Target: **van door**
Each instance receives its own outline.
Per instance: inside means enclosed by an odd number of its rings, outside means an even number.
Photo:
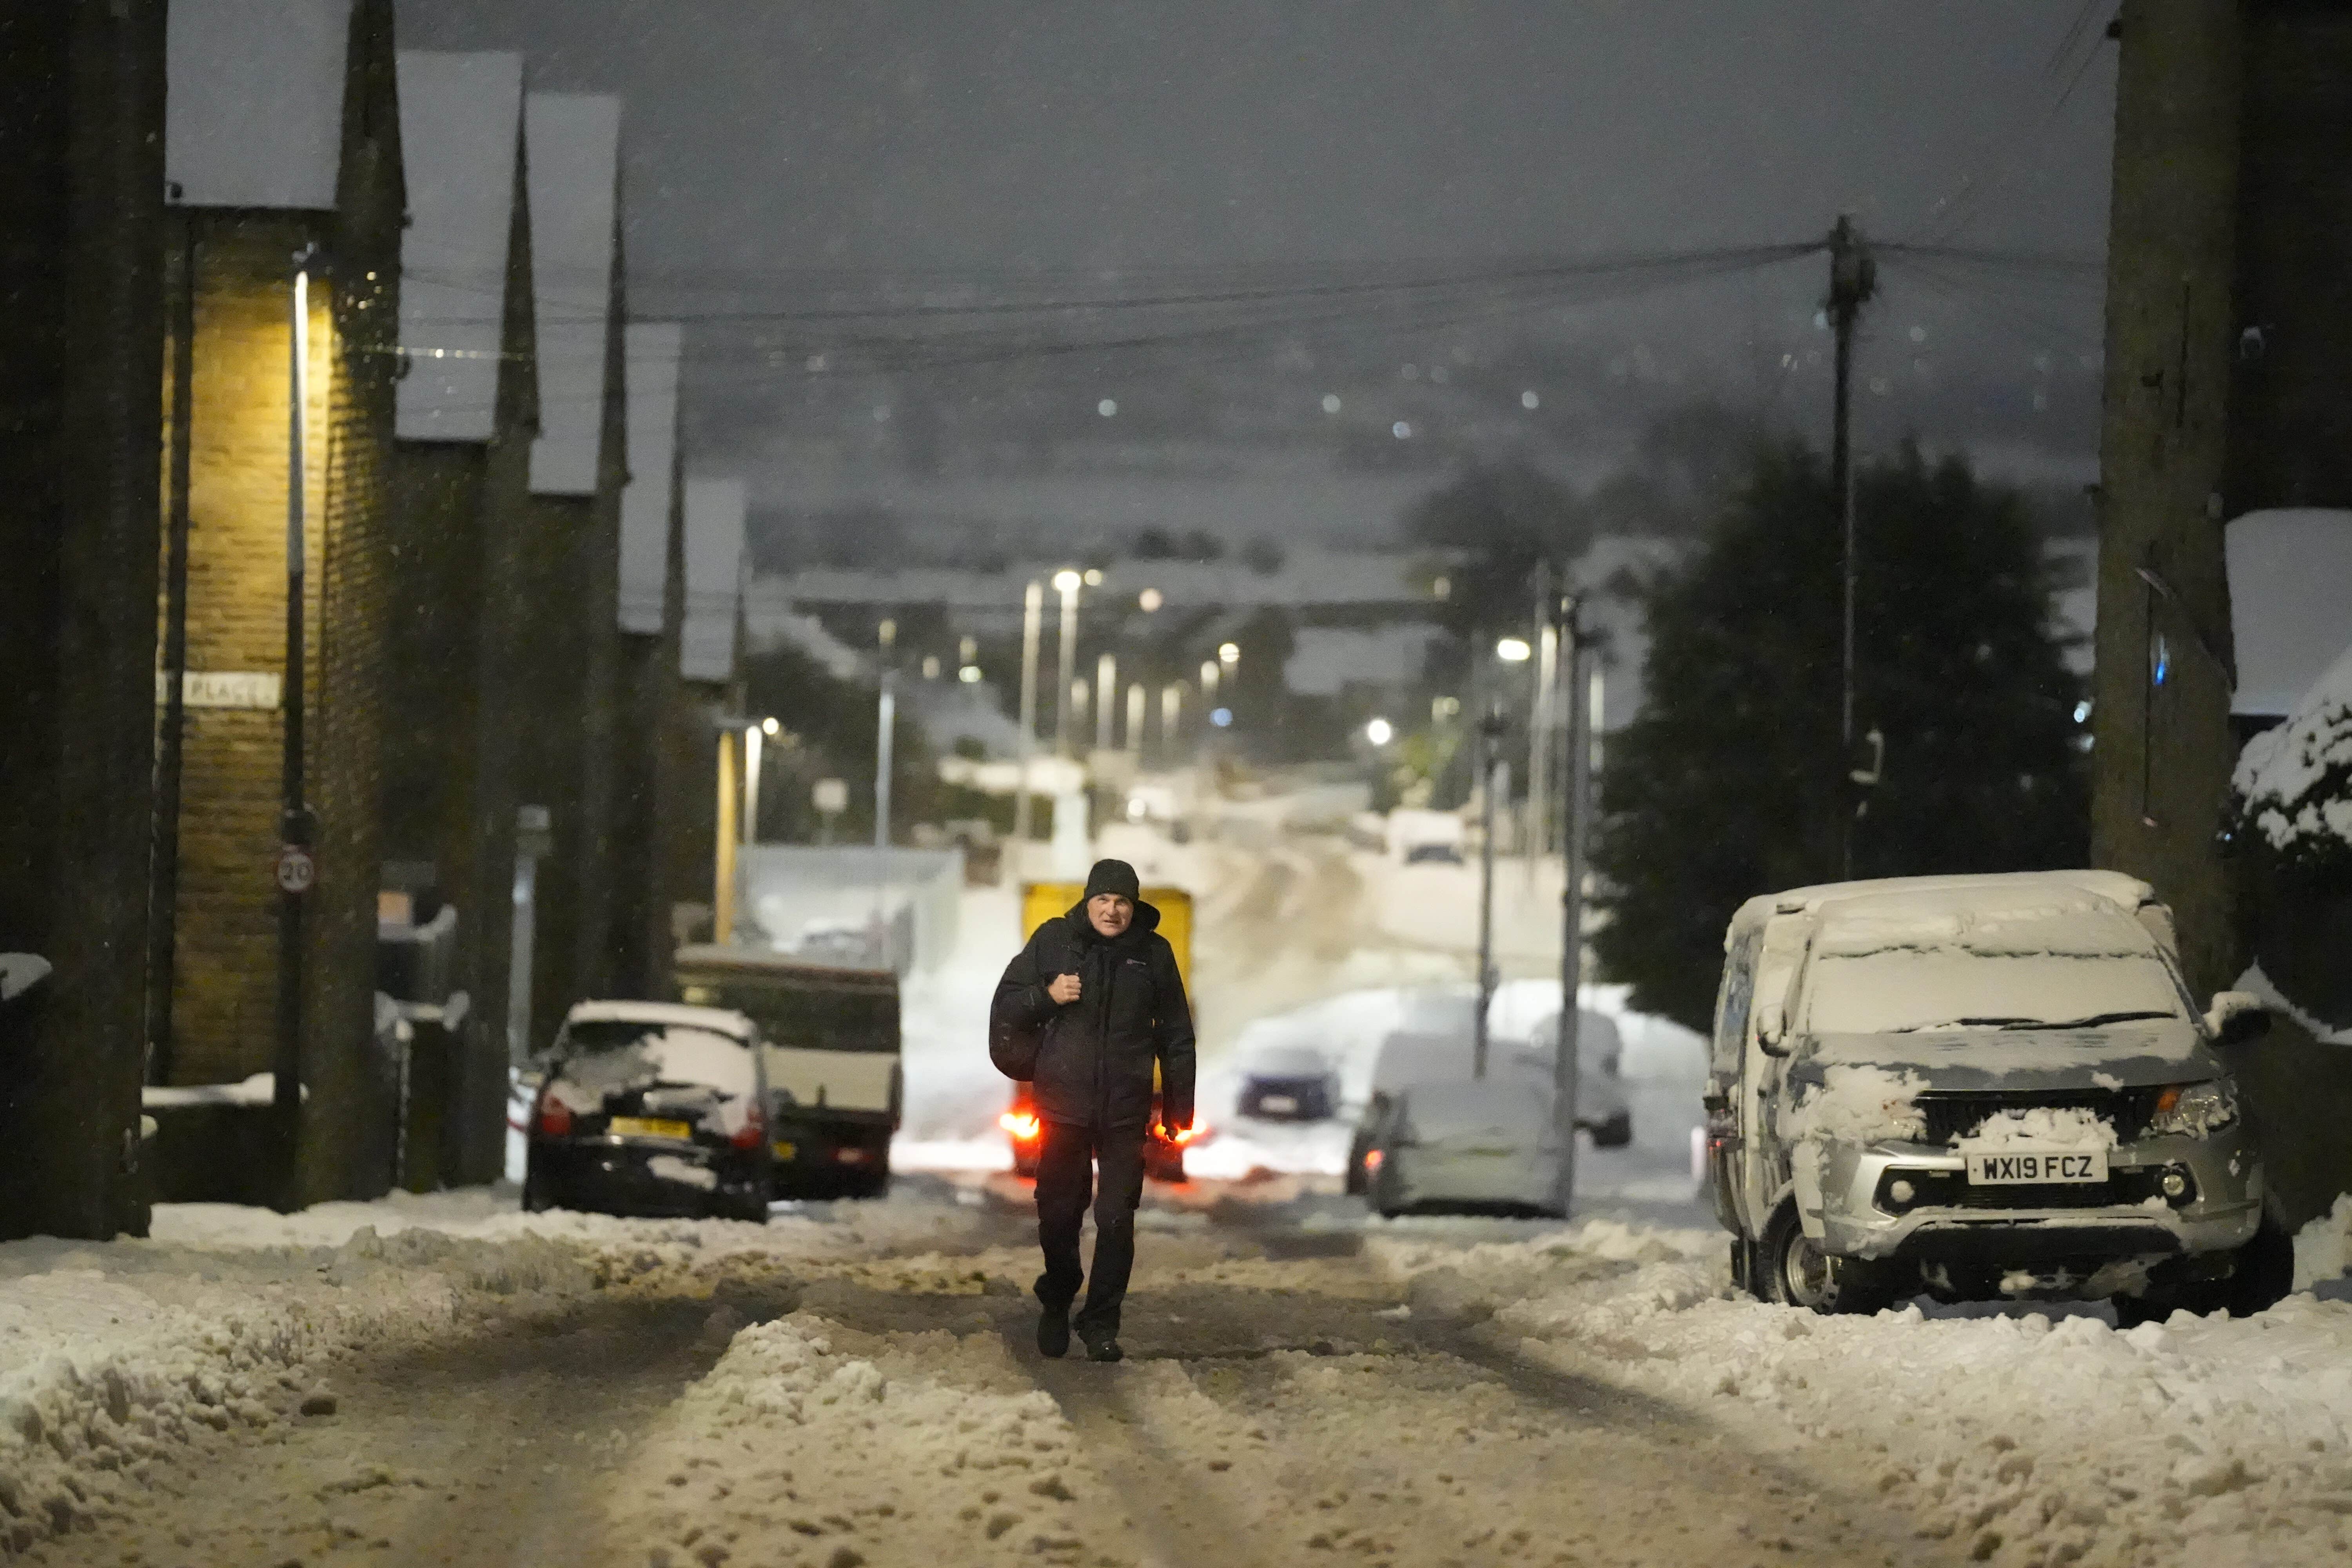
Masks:
[[[1810,935],[1810,918],[1801,914],[1775,917],[1765,925],[1756,966],[1754,993],[1742,1038],[1739,1090],[1734,1100],[1740,1161],[1739,1197],[1749,1237],[1757,1237],[1788,1183],[1788,1156],[1778,1142],[1774,1110],[1784,1073],[1783,1060],[1762,1048],[1761,1032],[1769,1021],[1788,1022],[1784,1016]]]
[[[1738,1196],[1741,1185],[1738,1102],[1741,1089],[1742,1058],[1754,991],[1755,967],[1762,934],[1760,927],[1743,934],[1730,945],[1719,990],[1710,1045],[1706,1094],[1706,1170],[1709,1195],[1719,1225],[1738,1235],[1743,1230]]]

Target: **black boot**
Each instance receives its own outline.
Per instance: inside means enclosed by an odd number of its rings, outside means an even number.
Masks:
[[[1045,1303],[1042,1305],[1037,1331],[1037,1346],[1040,1352],[1049,1358],[1059,1358],[1066,1354],[1070,1345],[1071,1334],[1068,1306]]]
[[[1097,1329],[1090,1331],[1081,1329],[1081,1335],[1088,1360],[1097,1363],[1116,1363],[1123,1360],[1123,1352],[1114,1332]]]

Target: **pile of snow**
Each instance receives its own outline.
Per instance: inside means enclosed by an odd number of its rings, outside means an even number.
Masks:
[[[2352,856],[2352,648],[2348,648],[2300,700],[2284,724],[2255,736],[2242,752],[2232,781],[2245,818],[2273,848],[2292,858],[2343,859]]]
[[[2119,1333],[2101,1313],[1924,1311],[1916,1304],[1870,1318],[1825,1318],[1734,1297],[1719,1233],[1660,1231],[1595,1222],[1534,1241],[1458,1248],[1382,1236],[1367,1246],[1409,1282],[1413,1310],[1491,1318],[1490,1332],[1533,1360],[1676,1403],[1821,1475],[1884,1498],[1893,1512],[1916,1520],[1918,1534],[1997,1564],[2221,1561],[2284,1565],[2343,1562],[2352,1539],[2352,1303],[2296,1296],[2252,1320],[2187,1316]]]
[[[583,1249],[543,1238],[516,1235],[495,1243],[417,1231],[387,1237],[363,1227],[334,1247],[281,1248],[235,1258],[150,1242],[89,1246],[39,1240],[0,1247],[0,1547],[15,1552],[113,1514],[142,1496],[149,1468],[202,1429],[268,1429],[318,1393],[327,1358],[352,1346],[431,1342],[485,1317],[513,1316],[587,1296],[598,1287],[598,1271]]]
[[[1955,1146],[1964,1151],[1989,1151],[2024,1147],[2067,1149],[2113,1149],[2118,1145],[2117,1131],[2112,1121],[2085,1107],[2038,1107],[2004,1109],[1985,1119],[1973,1132],[1955,1140]]]
[[[2313,1219],[2298,1233],[2294,1240],[2295,1260],[2294,1285],[2299,1289],[2352,1276],[2352,1194],[2338,1194],[2329,1214]]]

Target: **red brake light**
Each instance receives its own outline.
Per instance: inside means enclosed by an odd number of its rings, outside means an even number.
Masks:
[[[763,1109],[755,1101],[751,1107],[744,1126],[731,1135],[730,1145],[738,1150],[757,1150],[768,1141]]]
[[[1008,1111],[1000,1116],[999,1125],[1009,1132],[1016,1142],[1026,1142],[1037,1138],[1041,1126],[1039,1119],[1033,1114],[1017,1111]]]
[[[1384,1152],[1377,1147],[1367,1152],[1364,1157],[1364,1166],[1368,1175],[1377,1173],[1384,1160]]]
[[[537,1110],[537,1129],[540,1133],[549,1136],[568,1136],[572,1131],[572,1113],[569,1106],[542,1092]]]
[[[1189,1126],[1175,1130],[1172,1134],[1172,1141],[1180,1145],[1186,1144],[1202,1135],[1206,1130],[1204,1124],[1195,1123]]]

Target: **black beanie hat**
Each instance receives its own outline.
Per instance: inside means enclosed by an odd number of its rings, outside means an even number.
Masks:
[[[1105,858],[1096,862],[1089,872],[1082,901],[1088,901],[1100,894],[1114,894],[1124,897],[1132,902],[1140,900],[1140,889],[1138,875],[1130,864],[1119,859]]]

